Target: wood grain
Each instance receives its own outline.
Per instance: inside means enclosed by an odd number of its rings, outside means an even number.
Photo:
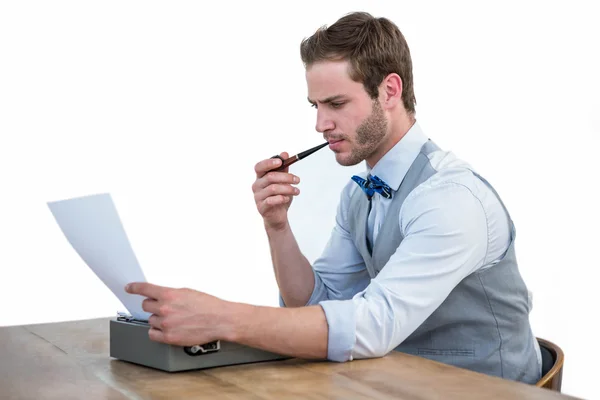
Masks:
[[[109,318],[0,328],[0,399],[163,399],[326,399],[503,399],[574,399],[566,395],[533,386],[484,375],[396,352],[379,359],[353,361],[348,363],[316,362],[297,359],[232,366],[185,372],[169,373],[109,358]]]

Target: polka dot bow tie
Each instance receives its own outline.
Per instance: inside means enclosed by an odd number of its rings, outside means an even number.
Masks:
[[[352,180],[356,182],[363,190],[366,194],[369,200],[370,200],[375,192],[379,193],[382,197],[389,199],[392,197],[392,189],[386,183],[376,176],[373,176],[369,174],[366,180],[356,175],[352,176]]]

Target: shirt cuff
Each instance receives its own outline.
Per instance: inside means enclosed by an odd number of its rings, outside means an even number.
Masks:
[[[312,294],[305,306],[313,305],[317,304],[321,301],[327,300],[327,290],[325,286],[317,273],[313,269],[314,278],[314,282],[315,282]],[[279,291],[279,303],[281,307],[286,307],[285,303]]]
[[[327,300],[319,303],[325,313],[328,325],[328,346],[327,357],[329,360],[338,362],[353,361],[352,353],[356,339],[356,316],[355,305],[352,300]]]

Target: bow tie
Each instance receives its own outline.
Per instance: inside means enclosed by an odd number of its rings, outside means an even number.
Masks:
[[[363,190],[367,194],[369,201],[375,192],[377,192],[385,198],[390,199],[392,196],[392,189],[386,183],[376,176],[373,176],[369,174],[366,180],[356,175],[352,176],[352,180],[356,182]]]

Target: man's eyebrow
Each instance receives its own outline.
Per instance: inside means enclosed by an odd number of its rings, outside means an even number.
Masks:
[[[343,95],[335,95],[326,98],[324,99],[319,102],[325,104],[330,103],[341,99],[345,96]],[[309,103],[313,104],[317,103],[313,100],[311,100],[308,96],[307,98]]]

